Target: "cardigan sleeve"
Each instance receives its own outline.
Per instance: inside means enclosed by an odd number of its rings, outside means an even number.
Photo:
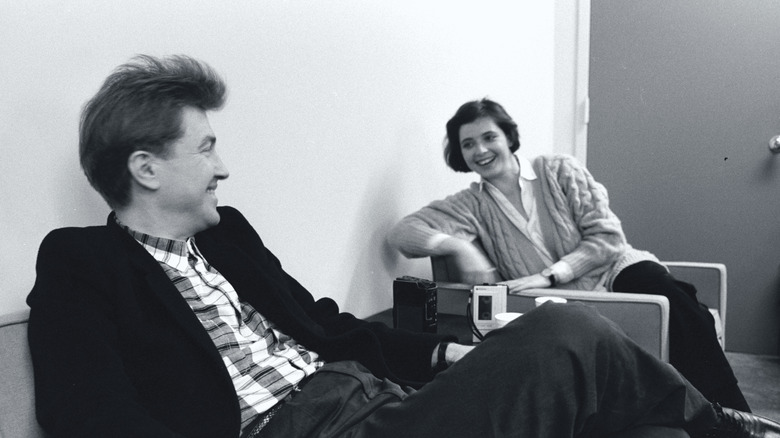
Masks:
[[[388,235],[388,243],[409,258],[443,255],[438,245],[448,237],[454,237],[468,241],[474,241],[479,235],[480,226],[478,218],[478,201],[472,192],[473,187],[451,195],[442,200],[435,201],[399,221],[390,231]]]
[[[558,263],[565,263],[572,269],[568,272],[571,278],[558,278],[560,284],[574,280],[587,274],[605,272],[622,255],[627,245],[620,221],[610,208],[607,189],[595,180],[588,170],[572,157],[558,155],[542,158],[543,168],[544,199],[552,216],[560,237],[561,252],[565,254]]]

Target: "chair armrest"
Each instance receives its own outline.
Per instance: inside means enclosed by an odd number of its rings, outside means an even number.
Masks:
[[[549,289],[531,289],[507,295],[507,311],[526,313],[535,307],[535,298],[541,296],[558,296],[573,302],[581,302],[595,307],[599,313],[614,322],[634,341],[656,357],[668,362],[668,345],[669,303],[667,298],[659,295],[652,295],[610,292],[598,292],[547,288]],[[471,288],[470,284],[447,282],[437,282],[438,308],[440,313],[465,315],[468,298]]]
[[[725,265],[720,263],[677,261],[661,261],[676,279],[695,285],[697,289],[697,300],[708,308],[717,310],[720,320],[720,329],[721,343],[725,349],[725,339],[727,315],[727,269]]]
[[[531,310],[535,305],[535,298],[541,296],[555,296],[565,298],[570,302],[581,302],[595,307],[601,315],[616,323],[629,337],[656,357],[668,363],[669,357],[669,301],[665,296],[655,295],[598,291],[585,291],[548,288],[546,289],[531,289],[508,295],[508,310],[521,312]]]

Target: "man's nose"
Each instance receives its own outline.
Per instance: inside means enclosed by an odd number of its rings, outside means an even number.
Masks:
[[[225,179],[229,177],[229,171],[221,159],[219,155],[215,154],[214,155],[215,176],[220,179]]]

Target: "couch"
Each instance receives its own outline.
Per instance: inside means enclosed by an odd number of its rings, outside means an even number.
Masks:
[[[34,388],[31,360],[27,340],[27,324],[29,311],[26,310],[0,315],[0,438],[42,438],[47,436],[35,421]],[[687,434],[681,430],[659,427],[641,427],[614,438],[687,438]]]
[[[0,315],[0,438],[37,438],[46,436],[35,420],[33,380],[31,360],[27,340],[27,323],[29,311],[25,310],[16,312]]]

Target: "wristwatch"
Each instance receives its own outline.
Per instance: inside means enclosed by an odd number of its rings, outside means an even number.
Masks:
[[[437,372],[442,371],[448,367],[446,360],[446,350],[450,343],[451,342],[443,342],[439,344],[437,356],[437,363],[434,369]]]
[[[541,273],[541,275],[548,279],[551,282],[550,287],[555,287],[557,283],[555,276],[550,268],[545,268]]]

